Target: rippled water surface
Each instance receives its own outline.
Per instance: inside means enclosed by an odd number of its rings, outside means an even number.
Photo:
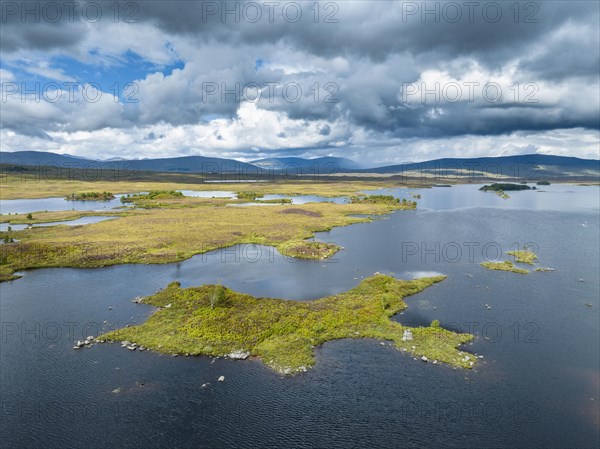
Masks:
[[[21,280],[0,284],[2,333],[0,386],[3,418],[0,422],[1,447],[354,447],[599,447],[599,256],[599,187],[550,186],[540,191],[509,192],[511,199],[477,191],[478,186],[388,191],[405,198],[411,192],[422,195],[417,211],[399,211],[382,219],[317,234],[315,238],[345,247],[328,262],[291,261],[269,247],[240,245],[167,265],[127,265],[93,269],[40,269],[25,272]],[[465,371],[419,361],[375,340],[340,340],[317,348],[317,365],[306,374],[286,379],[272,372],[256,360],[232,361],[202,357],[175,357],[123,349],[118,345],[97,345],[74,352],[73,341],[104,330],[144,321],[152,312],[152,307],[131,303],[136,296],[151,294],[176,279],[186,286],[220,282],[236,290],[256,295],[308,300],[347,290],[377,271],[407,278],[441,273],[448,279],[406,300],[410,307],[394,319],[415,326],[438,319],[443,327],[474,332],[477,338],[466,349],[483,357],[475,370]],[[508,258],[505,252],[525,244],[534,245],[540,258],[539,266],[555,268],[554,272],[521,274],[487,271],[478,265],[483,260]]]

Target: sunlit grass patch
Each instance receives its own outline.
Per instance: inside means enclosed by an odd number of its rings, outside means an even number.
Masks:
[[[471,368],[477,360],[474,356],[457,349],[461,344],[473,339],[472,335],[452,332],[441,328],[437,322],[428,327],[411,328],[390,320],[393,315],[406,308],[405,297],[419,292],[445,278],[441,276],[405,281],[378,274],[364,280],[356,287],[346,292],[313,301],[303,302],[269,298],[259,298],[233,291],[222,286],[207,285],[182,289],[178,283],[171,283],[165,290],[143,299],[143,302],[161,308],[142,324],[113,331],[99,337],[100,340],[127,341],[164,353],[223,356],[236,352],[246,352],[261,358],[264,363],[278,372],[289,374],[305,371],[314,364],[314,348],[328,341],[345,338],[374,338],[392,341],[397,348],[413,355],[463,368]]]

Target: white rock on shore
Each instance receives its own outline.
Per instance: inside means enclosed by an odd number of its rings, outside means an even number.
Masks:
[[[232,352],[226,356],[234,360],[242,360],[246,359],[250,356],[250,352],[241,350],[237,350]]]
[[[89,347],[95,342],[94,337],[95,336],[89,336],[84,340],[78,340],[73,347],[73,349],[79,349],[85,347]]]

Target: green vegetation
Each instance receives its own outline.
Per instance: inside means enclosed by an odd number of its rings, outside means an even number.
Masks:
[[[452,332],[435,325],[428,327],[410,328],[388,319],[408,306],[403,299],[443,280],[444,276],[424,278],[409,281],[397,280],[389,276],[376,274],[349,291],[321,299],[306,302],[254,297],[236,292],[221,286],[208,285],[183,289],[175,282],[156,294],[141,301],[161,308],[143,324],[110,332],[99,337],[99,341],[126,341],[165,353],[219,356],[244,353],[259,357],[271,368],[283,374],[291,374],[305,371],[315,363],[313,348],[328,341],[345,338],[372,338],[392,341],[398,349],[427,360],[437,361],[464,368],[472,368],[477,358],[456,348],[472,339],[472,335]]]
[[[508,199],[511,197],[504,191],[510,191],[529,190],[530,188],[529,186],[523,183],[519,184],[509,183],[492,183],[494,184],[482,186],[479,190],[488,192],[489,191],[495,192],[499,196],[504,199]]]
[[[548,186],[546,185],[550,185],[552,184],[548,181],[546,180],[542,180],[537,182],[537,185],[543,185]]]
[[[73,193],[65,196],[65,200],[70,201],[108,201],[113,199],[116,197],[112,193],[106,191],[102,192],[91,192]]]
[[[236,195],[238,199],[243,200],[248,200],[253,201],[264,196],[263,194],[255,191],[239,191],[241,192],[236,192]]]
[[[376,204],[399,204],[401,200],[391,195],[363,195],[359,196],[351,196],[351,203]]]
[[[527,270],[516,267],[511,261],[504,261],[502,262],[482,262],[481,265],[486,268],[490,270],[495,270],[512,272],[522,274],[527,274],[530,272]]]
[[[121,204],[130,203],[141,202],[147,200],[161,200],[183,198],[184,196],[182,192],[174,190],[154,190],[147,193],[137,194],[131,195],[129,194],[121,197]]]
[[[485,191],[511,191],[528,190],[531,188],[527,185],[510,183],[494,183],[490,185],[485,185],[478,190]]]
[[[507,271],[522,274],[528,274],[529,270],[516,267],[513,262],[507,260],[502,262],[484,262],[480,264],[488,269],[493,270]],[[532,251],[530,251],[526,246],[521,250],[508,251],[508,254],[514,257],[516,263],[532,265],[538,261],[538,256]],[[547,272],[556,271],[552,268],[548,268],[539,267],[535,268],[535,272]]]
[[[524,248],[523,250],[508,251],[508,254],[514,256],[517,263],[523,263],[531,265],[538,259],[537,255],[535,253]]]
[[[278,246],[278,249],[280,253],[286,256],[304,259],[327,259],[341,249],[339,246],[332,243],[328,243],[302,240],[292,241],[286,242]]]
[[[416,209],[417,203],[413,201],[409,201],[405,199],[401,200],[391,195],[362,195],[360,196],[351,196],[351,203],[356,204],[378,204],[401,205],[405,208],[410,209]]]
[[[26,219],[29,220],[33,220],[33,217],[31,213],[29,213],[26,215]]]

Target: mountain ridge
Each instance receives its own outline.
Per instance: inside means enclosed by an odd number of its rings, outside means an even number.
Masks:
[[[600,160],[564,156],[535,154],[523,155],[467,158],[442,158],[425,161],[365,168],[354,161],[346,158],[328,156],[310,159],[295,157],[267,158],[246,162],[230,159],[201,156],[181,156],[172,158],[95,160],[64,154],[35,151],[2,152],[0,154],[0,164],[49,166],[56,165],[77,168],[113,168],[133,165],[139,171],[174,173],[254,173],[275,172],[307,175],[317,173],[324,174],[352,174],[405,175],[414,172],[452,176],[466,176],[483,172],[490,174],[500,174],[517,178],[532,178],[537,174],[551,177],[570,176],[600,176]]]

